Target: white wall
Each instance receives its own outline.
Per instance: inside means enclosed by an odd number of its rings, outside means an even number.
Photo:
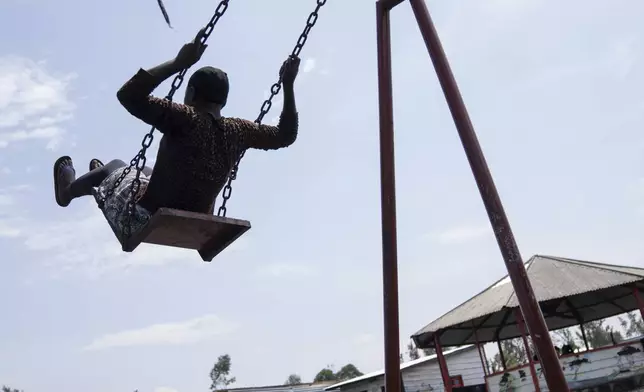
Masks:
[[[417,365],[402,369],[403,380],[406,392],[439,392],[444,391],[438,360],[434,359]],[[485,383],[484,378],[484,373],[476,347],[473,347],[457,352],[446,357],[447,365],[451,376],[461,375],[465,386],[480,384]],[[380,375],[372,379],[361,381],[340,387],[339,392],[381,392],[381,387],[384,386],[384,376]]]

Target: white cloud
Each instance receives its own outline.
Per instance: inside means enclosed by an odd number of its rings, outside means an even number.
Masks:
[[[314,269],[307,265],[298,264],[294,263],[275,263],[271,264],[265,265],[258,269],[258,274],[265,276],[274,277],[287,277],[291,276],[298,277],[306,277],[314,275],[315,273]]]
[[[479,239],[488,235],[492,235],[493,231],[489,225],[466,225],[452,228],[438,233],[432,234],[433,239],[444,244],[454,244],[466,242]]]
[[[21,233],[21,232],[18,228],[11,224],[11,223],[0,220],[0,238],[14,238],[18,237]]]
[[[355,344],[360,345],[372,345],[375,341],[376,343],[376,337],[374,334],[370,333],[364,333],[357,336],[353,340]]]
[[[75,107],[69,99],[69,83],[74,77],[73,73],[58,77],[49,72],[42,63],[38,63],[26,58],[15,56],[0,57],[0,148],[6,147],[13,143],[32,140],[40,140],[45,142],[48,149],[55,149],[65,132],[61,125],[72,118]]]
[[[26,200],[24,193],[34,190],[30,184],[18,184],[0,189],[0,238],[10,238],[39,257],[29,258],[35,263],[41,263],[51,278],[56,278],[69,274],[79,275],[94,279],[109,273],[123,273],[137,268],[159,266],[182,261],[187,266],[199,267],[205,265],[196,251],[170,247],[142,244],[132,253],[124,253],[92,197],[76,200],[66,209],[57,209],[63,216],[48,220],[39,217],[32,219],[27,217],[23,204]],[[245,248],[248,238],[241,238],[228,247],[219,257]]]
[[[217,339],[218,337],[232,333],[237,328],[234,324],[228,321],[222,319],[215,315],[211,314],[181,322],[155,324],[147,327],[119,332],[102,336],[83,348],[85,350],[99,350],[120,347],[145,346],[170,345],[177,345],[190,344]]]
[[[308,73],[312,71],[315,68],[316,64],[316,60],[313,58],[307,58],[304,63],[302,68],[302,72],[304,73]]]
[[[0,193],[0,206],[7,206],[12,205],[14,201],[12,196]]]
[[[3,167],[0,171],[3,174],[9,174],[11,173],[11,169],[7,167]]]

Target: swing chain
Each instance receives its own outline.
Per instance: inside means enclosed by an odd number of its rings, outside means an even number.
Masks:
[[[327,0],[317,0],[317,5],[313,12],[310,13],[307,19],[305,28],[299,36],[295,46],[292,51],[290,57],[294,58],[299,56],[308,38],[309,33],[316,23],[318,19],[320,9],[326,4]],[[227,209],[226,205],[231,196],[232,190],[232,183],[237,177],[239,165],[245,154],[245,150],[243,150],[230,172],[227,182],[222,192],[222,204],[218,210],[218,216],[222,217],[226,216]],[[280,72],[278,81],[271,86],[270,91],[270,96],[262,103],[259,114],[255,122],[258,126],[261,126],[263,119],[269,112],[272,106],[272,99],[281,92],[282,80],[282,72]]]
[[[103,208],[106,199],[111,196],[127,175],[131,172],[132,168],[136,168],[136,175],[130,187],[128,200],[126,205],[127,213],[125,225],[125,238],[130,238],[131,234],[131,221],[136,203],[135,196],[139,194],[141,184],[140,175],[145,167],[147,159],[146,154],[147,150],[153,143],[155,127],[152,127],[149,132],[145,135],[141,143],[142,147],[131,161],[129,166],[125,168],[112,187],[107,191],[105,196],[99,202],[99,208]],[[213,16],[206,26],[201,36],[200,41],[201,45],[205,44],[217,23],[227,10],[230,0],[221,0],[217,7]],[[172,82],[170,90],[165,99],[171,102],[175,93],[182,84],[188,69],[183,69],[175,77]]]

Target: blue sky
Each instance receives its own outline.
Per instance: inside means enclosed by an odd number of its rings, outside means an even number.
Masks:
[[[230,353],[238,386],[282,383],[293,372],[309,380],[325,365],[352,362],[365,372],[383,367],[378,135],[374,1],[328,1],[305,48],[296,90],[301,127],[297,143],[284,151],[247,153],[234,189],[228,215],[253,221],[253,229],[211,264],[202,263],[196,253],[148,246],[124,255],[92,200],[79,200],[66,209],[57,208],[52,195],[51,165],[59,155],[70,154],[82,173],[90,158],[130,160],[148,127],[121,109],[114,93],[140,67],[149,67],[171,58],[210,17],[215,1],[165,2],[176,29],[167,29],[155,1],[97,3],[84,1],[3,0],[0,11],[0,119],[0,308],[5,317],[0,325],[0,381],[29,391],[194,391],[208,388],[208,372],[218,355]],[[525,259],[538,253],[644,267],[644,135],[644,77],[643,4],[638,2],[506,0],[466,1],[427,1],[480,139]],[[393,12],[394,72],[402,343],[409,335],[505,274],[479,195],[409,6],[404,3]],[[291,50],[315,0],[234,1],[215,31],[201,63],[225,68],[231,79],[231,95],[224,115],[254,119],[280,65]],[[279,113],[280,103],[267,118],[272,121]],[[167,83],[157,93],[166,95]]]

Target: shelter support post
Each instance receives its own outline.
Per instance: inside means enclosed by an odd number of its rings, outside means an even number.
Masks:
[[[424,0],[409,0],[411,6],[451,112],[460,138],[485,206],[519,303],[537,351],[550,391],[565,392],[569,390],[563,371],[560,365],[542,313],[530,283],[516,242],[480,145],[478,141],[468,113]]]
[[[449,370],[443,353],[442,348],[439,337],[441,331],[437,331],[434,335],[434,343],[437,357],[444,387],[445,392],[452,392],[452,385],[449,374]]]
[[[502,366],[503,366],[503,370],[507,370],[507,366],[505,356],[502,347],[501,340],[497,340],[497,344]]]
[[[482,352],[482,348],[479,341],[477,328],[473,321],[472,322],[472,326],[474,329],[474,334],[476,347],[478,351],[481,362],[481,364],[484,370],[484,375],[486,376],[488,375],[487,360],[484,353]]]
[[[522,338],[527,358],[534,387],[536,392],[541,392],[539,382],[531,352],[526,335],[526,331],[523,318],[519,308],[515,308],[515,317],[517,320],[517,324],[521,333]]]
[[[389,9],[384,1],[377,1],[376,6],[376,13],[378,73],[380,148],[381,196],[381,207],[383,290],[385,377],[385,392],[400,392],[401,386],[399,332],[399,315],[397,253],[397,232],[396,215],[394,141],[391,52],[391,39]],[[388,1],[390,7],[396,5]]]
[[[642,319],[644,319],[644,301],[641,296],[639,290],[636,285],[633,288],[633,295],[635,296]]]
[[[481,345],[481,349],[485,360],[485,367],[487,370],[487,374],[491,374],[492,372],[492,370],[489,364],[488,358],[486,353],[485,346],[483,345]]]
[[[583,324],[582,322],[579,326],[581,331],[582,337],[586,350],[586,351],[590,350],[589,344],[587,338],[585,329]]]

